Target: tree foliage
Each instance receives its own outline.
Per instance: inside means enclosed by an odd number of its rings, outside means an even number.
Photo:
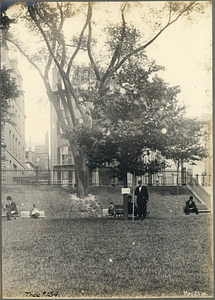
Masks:
[[[184,117],[180,117],[175,119],[171,127],[170,127],[166,136],[166,139],[168,139],[168,147],[164,147],[163,152],[166,158],[174,161],[177,167],[186,162],[190,162],[191,164],[195,164],[195,161],[199,161],[206,157],[207,154],[205,149],[202,145],[201,139],[202,139],[207,135],[203,130],[203,123],[199,122],[194,119],[189,119]]]
[[[9,114],[10,102],[11,100],[15,100],[19,95],[19,92],[16,83],[16,79],[12,77],[10,75],[13,70],[3,67],[1,70],[1,127],[2,131],[6,122],[11,122],[10,116]]]
[[[178,106],[177,95],[180,91],[179,87],[170,87],[161,79],[156,74],[162,67],[148,61],[143,68],[138,62],[125,64],[118,74],[115,75],[109,88],[103,96],[96,92],[88,91],[82,94],[86,101],[93,101],[93,107],[91,114],[93,118],[93,127],[91,128],[83,124],[75,128],[71,128],[64,133],[65,138],[71,138],[75,143],[79,145],[79,150],[84,152],[88,162],[88,166],[92,169],[108,165],[113,171],[114,175],[121,178],[125,177],[127,172],[136,173],[136,175],[142,175],[146,173],[155,173],[165,166],[165,162],[161,155],[164,145],[162,137],[162,129],[170,126],[174,119],[180,115],[185,108]],[[150,151],[154,151],[154,157],[150,162],[147,158]]]

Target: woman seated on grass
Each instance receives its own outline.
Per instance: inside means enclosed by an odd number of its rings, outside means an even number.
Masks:
[[[30,216],[33,218],[38,218],[39,216],[39,211],[36,207],[34,203],[33,206],[33,207],[30,212]]]
[[[198,208],[197,208],[195,203],[193,199],[193,196],[190,196],[189,200],[186,202],[186,206],[184,208],[184,213],[188,215],[190,213],[194,213],[198,214]]]

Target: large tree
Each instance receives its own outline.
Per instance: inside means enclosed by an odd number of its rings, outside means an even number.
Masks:
[[[88,125],[91,123],[89,115],[83,107],[81,103],[82,99],[79,92],[72,83],[72,74],[74,65],[79,54],[86,50],[88,58],[96,78],[96,87],[98,94],[102,97],[106,94],[107,88],[111,79],[114,75],[123,65],[127,61],[131,58],[141,54],[144,60],[143,51],[151,44],[170,26],[183,16],[190,18],[193,11],[197,11],[202,12],[205,3],[196,1],[166,1],[155,4],[140,2],[129,2],[115,3],[116,7],[120,12],[121,20],[115,20],[107,26],[105,31],[101,26],[101,18],[100,20],[99,27],[95,16],[99,16],[98,11],[102,10],[102,13],[106,16],[108,9],[107,5],[103,11],[104,3],[45,2],[37,3],[26,3],[23,7],[23,11],[17,13],[16,18],[23,17],[32,35],[28,39],[25,44],[19,40],[9,30],[5,36],[6,40],[17,47],[30,63],[39,73],[45,86],[50,101],[52,102],[57,114],[60,125],[63,131],[66,131],[67,126],[76,126],[76,116],[74,113],[74,105],[77,107],[82,117],[84,124]],[[86,167],[86,161],[84,157],[84,153],[76,148],[73,143],[70,143],[75,163],[78,193],[81,198],[87,195],[88,179],[88,171]],[[59,74],[57,87],[58,91],[57,98],[51,87],[49,73],[52,64],[55,64]],[[142,34],[131,21],[127,22],[125,18],[132,14],[135,8],[135,13],[139,12],[141,23],[145,23],[145,27]],[[40,49],[36,47],[36,52],[32,55],[32,47],[30,49],[25,45],[31,41],[41,45]],[[83,20],[83,24],[81,30],[76,34],[77,24],[78,20]],[[99,38],[97,32],[93,35],[93,28],[102,30],[103,35]],[[64,108],[64,115],[60,107],[59,98]],[[102,46],[98,47],[98,44],[103,42]],[[67,28],[67,32],[63,29]]]
[[[177,95],[180,91],[179,86],[170,87],[156,73],[164,68],[157,66],[154,61],[152,62],[144,60],[144,64],[136,60],[125,63],[119,72],[115,76],[106,92],[103,96],[93,90],[82,92],[82,97],[86,102],[90,101],[94,104],[91,113],[93,120],[93,127],[82,124],[73,128],[69,126],[63,136],[73,141],[85,155],[90,168],[103,167],[108,165],[113,175],[124,181],[124,187],[127,187],[127,173],[129,172],[136,175],[153,174],[164,168],[166,163],[163,154],[167,154],[163,150],[167,150],[169,143],[168,139],[163,138],[164,129],[169,131],[175,121],[183,112],[185,108],[178,105]],[[127,217],[127,204],[126,197],[124,197],[124,217]]]

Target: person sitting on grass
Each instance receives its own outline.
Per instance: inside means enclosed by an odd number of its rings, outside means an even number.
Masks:
[[[39,217],[39,211],[36,207],[34,203],[33,206],[33,207],[30,212],[30,216],[33,218],[35,218],[35,219]]]
[[[191,195],[188,201],[186,201],[186,205],[184,209],[184,213],[188,215],[190,213],[194,213],[198,214],[198,208],[197,208],[195,203],[193,199],[193,195],[192,197]]]
[[[18,215],[18,212],[17,207],[15,202],[13,201],[11,196],[7,196],[6,206],[7,214],[7,220],[11,220],[11,216],[14,216],[16,220],[16,215]]]
[[[116,216],[116,210],[114,205],[111,201],[108,208],[108,214],[112,216]]]

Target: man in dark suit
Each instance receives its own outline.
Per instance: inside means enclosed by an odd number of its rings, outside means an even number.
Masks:
[[[193,199],[193,195],[192,197],[191,195],[188,201],[186,201],[186,206],[184,208],[184,213],[188,215],[190,213],[194,213],[198,214],[199,212],[198,213],[198,208],[197,208],[195,203]]]
[[[15,219],[17,214],[18,216],[18,211],[16,205],[17,204],[13,201],[11,196],[7,196],[6,208],[7,212],[7,220],[11,220],[11,216],[15,216]]]
[[[146,207],[148,199],[148,191],[146,187],[144,186],[142,186],[142,182],[140,179],[138,182],[138,186],[135,190],[135,194],[137,198],[138,211],[139,219],[144,220],[145,220],[146,216]]]

